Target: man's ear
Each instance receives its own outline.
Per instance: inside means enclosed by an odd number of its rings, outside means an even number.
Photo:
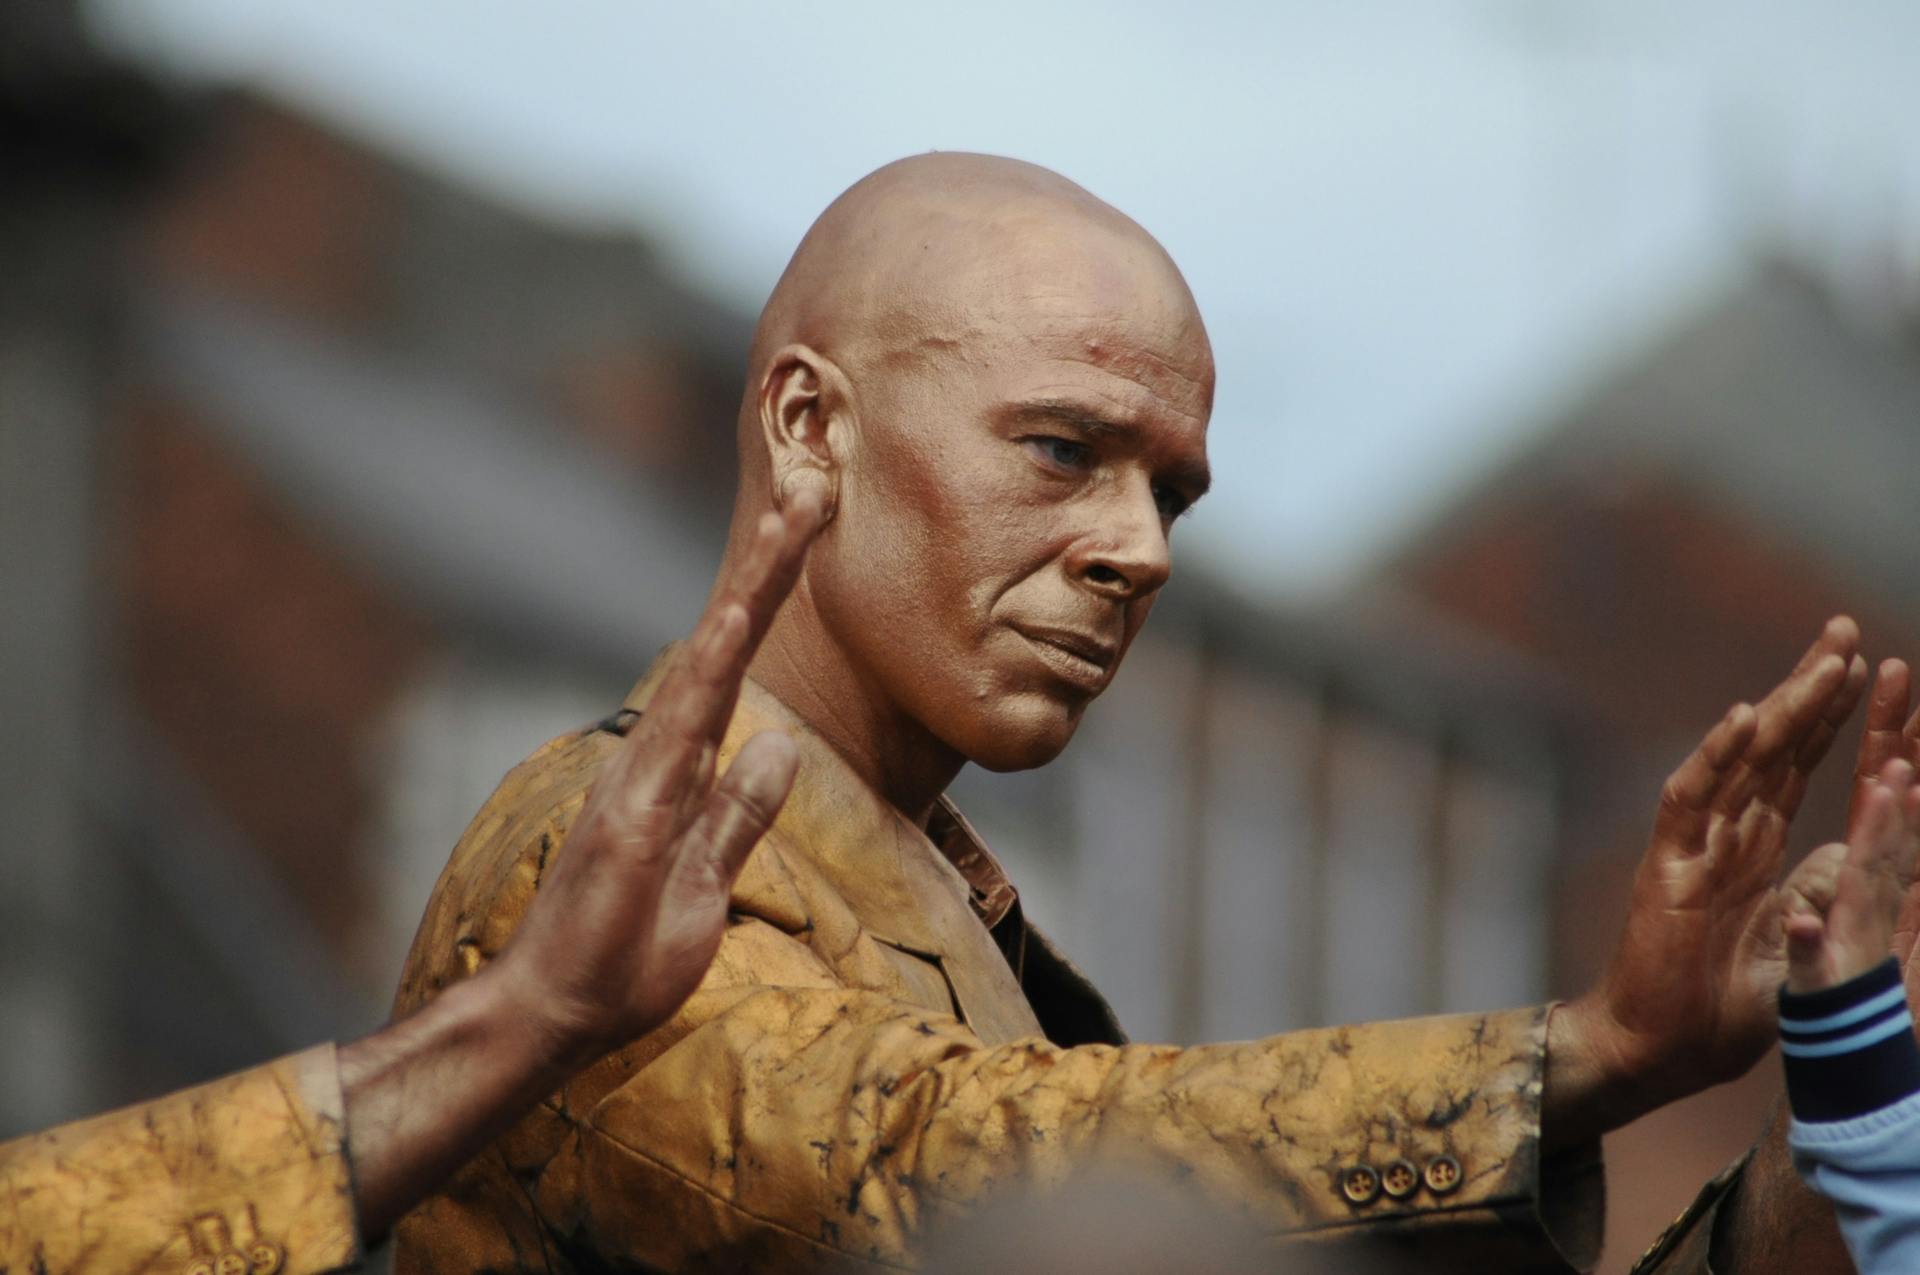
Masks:
[[[821,486],[827,517],[831,517],[837,503],[841,458],[848,441],[848,398],[846,377],[839,367],[806,345],[792,344],[778,350],[769,363],[759,391],[759,416],[769,458],[774,508],[784,509],[791,493],[801,484]]]

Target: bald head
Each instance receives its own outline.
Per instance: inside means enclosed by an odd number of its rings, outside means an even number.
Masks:
[[[1148,307],[1184,331],[1189,353],[1205,364],[1211,397],[1211,361],[1203,325],[1184,280],[1164,249],[1132,219],[1056,172],[1022,161],[990,155],[948,152],[914,156],[888,164],[856,182],[826,209],[807,232],[771,295],[757,326],[749,360],[749,385],[759,382],[780,349],[798,343],[819,352],[854,377],[921,359],[986,357],[991,342],[1050,319],[1089,317],[1101,308]],[[751,464],[760,430],[743,411],[742,461]]]
[[[1214,383],[1210,348],[1189,290],[1164,250],[1132,220],[1055,173],[1019,161],[969,154],[932,154],[896,162],[862,179],[832,204],[808,232],[770,298],[755,335],[740,421],[741,485],[730,552],[743,553],[760,514],[802,484],[821,487],[832,515],[754,671],[849,756],[868,760],[876,784],[903,809],[924,809],[967,758],[999,770],[1039,764],[1067,742],[1085,705],[1106,686],[1169,571],[1172,521],[1207,488],[1205,433]]]

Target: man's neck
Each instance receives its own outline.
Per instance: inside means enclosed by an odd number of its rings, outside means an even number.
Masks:
[[[966,760],[889,703],[820,624],[802,587],[775,620],[750,668],[749,676],[779,699],[829,745],[883,798],[924,830],[936,802]]]

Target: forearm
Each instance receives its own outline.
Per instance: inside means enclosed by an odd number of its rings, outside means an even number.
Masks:
[[[302,1275],[346,1269],[359,1261],[336,1051],[329,1044],[156,1100],[0,1145],[0,1270],[106,1275],[230,1267]]]
[[[517,1120],[530,1106],[559,1087],[573,1068],[575,1051],[536,1024],[513,994],[509,971],[497,966],[477,977],[454,985],[419,1012],[338,1051],[353,1166],[357,1213],[363,1235],[370,1244],[383,1236],[400,1217]]]
[[[544,1170],[585,1241],[636,1263],[672,1268],[697,1252],[802,1238],[844,1254],[908,1260],[917,1231],[938,1215],[967,1207],[1016,1180],[1045,1185],[1125,1163],[1202,1188],[1271,1231],[1357,1235],[1374,1227],[1423,1229],[1425,1259],[1434,1270],[1543,1267],[1557,1242],[1577,1266],[1597,1241],[1597,1177],[1563,1178],[1552,1168],[1554,1208],[1544,1206],[1535,1125],[1542,1029],[1534,1011],[1318,1030],[1256,1042],[1195,1047],[1055,1047],[1036,1037],[989,1048],[957,1021],[865,992],[790,987],[712,990],[689,1004],[697,1025],[613,1094],[597,1100],[590,1134],[575,1140]],[[686,1225],[636,1234],[620,1220],[640,1208]]]

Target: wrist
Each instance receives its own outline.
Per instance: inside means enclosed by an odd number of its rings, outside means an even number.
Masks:
[[[1800,1121],[1827,1122],[1852,1119],[1889,1106],[1920,1091],[1920,1052],[1898,963],[1889,956],[1865,972],[1831,987],[1799,993],[1783,988],[1779,996],[1781,1047],[1793,1114]]]
[[[484,1018],[490,1037],[498,1041],[525,1073],[562,1082],[606,1051],[587,1014],[580,1013],[572,999],[558,993],[537,969],[526,968],[530,963],[517,960],[511,948],[467,983],[480,999],[473,1012]]]
[[[1594,1139],[1659,1107],[1674,1096],[1662,1092],[1657,1080],[1663,1070],[1619,1023],[1598,994],[1590,992],[1574,1000],[1555,1004],[1550,1011],[1547,1032],[1547,1063],[1543,1094],[1543,1140],[1554,1148]]]
[[[364,1238],[373,1243],[423,1195],[505,1129],[532,1104],[561,1086],[571,1073],[564,1038],[531,1021],[511,972],[496,965],[450,986],[419,1011],[337,1051],[355,1181],[356,1210]]]

